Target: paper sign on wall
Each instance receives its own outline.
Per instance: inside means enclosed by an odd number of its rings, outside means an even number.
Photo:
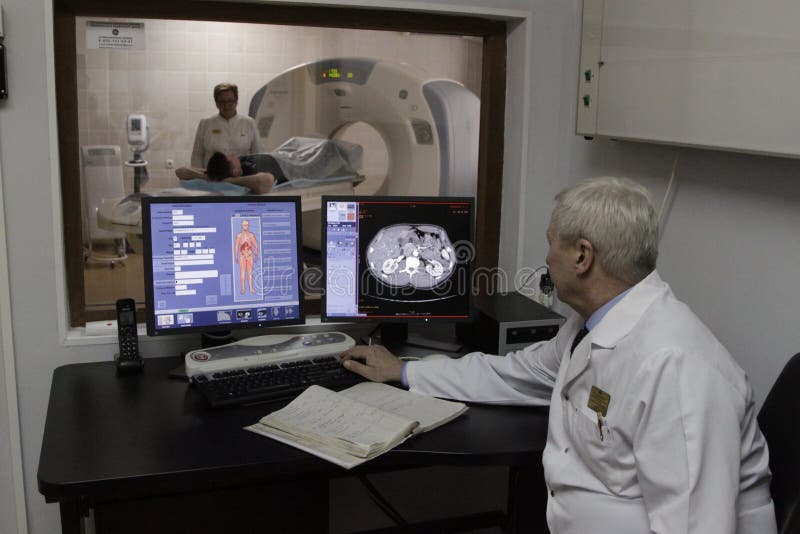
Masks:
[[[118,49],[141,50],[145,48],[144,22],[113,22],[87,21],[86,34],[86,49]]]

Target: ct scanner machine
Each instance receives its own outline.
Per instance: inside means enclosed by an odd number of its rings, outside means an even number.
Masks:
[[[324,194],[372,194],[406,196],[475,196],[477,182],[480,102],[477,96],[458,82],[428,76],[421,70],[405,63],[391,63],[380,60],[361,58],[333,58],[298,65],[278,75],[257,91],[250,102],[249,114],[256,122],[264,151],[271,152],[288,139],[298,137],[336,138],[351,124],[362,122],[374,128],[385,143],[389,158],[387,176],[383,179],[357,185],[353,183],[321,184],[302,188],[281,188],[269,194],[302,196],[304,246],[320,249],[320,197]],[[121,227],[114,220],[113,202],[101,207],[97,220],[117,230]],[[128,212],[125,222],[132,222]]]
[[[473,195],[476,187],[480,103],[478,97],[459,83],[451,80],[431,79],[421,70],[404,63],[389,63],[381,60],[357,58],[335,58],[295,66],[279,75],[260,89],[250,101],[249,115],[256,120],[263,147],[269,152],[289,138],[296,136],[331,138],[350,124],[363,122],[375,128],[385,143],[389,154],[389,166],[387,178],[378,192],[391,195]]]

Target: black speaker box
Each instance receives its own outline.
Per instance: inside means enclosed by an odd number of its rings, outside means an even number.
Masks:
[[[504,355],[512,351],[519,350],[535,342],[550,339],[556,335],[565,318],[523,295],[517,292],[477,296],[474,301],[477,311],[475,323],[463,323],[457,325],[457,334],[461,341],[486,353]]]

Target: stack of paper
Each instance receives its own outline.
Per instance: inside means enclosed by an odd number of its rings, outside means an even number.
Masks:
[[[268,415],[246,429],[288,444],[349,469],[381,454],[400,444],[415,433],[424,432],[452,420],[468,409],[464,404],[415,394],[384,384],[365,382],[337,393],[318,386],[311,386],[287,406]]]

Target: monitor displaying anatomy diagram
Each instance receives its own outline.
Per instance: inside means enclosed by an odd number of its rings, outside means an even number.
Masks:
[[[146,321],[148,336],[192,331],[212,332],[287,324],[301,324],[304,319],[299,281],[300,263],[300,207],[298,197],[144,197],[143,202],[143,229],[145,265]]]

